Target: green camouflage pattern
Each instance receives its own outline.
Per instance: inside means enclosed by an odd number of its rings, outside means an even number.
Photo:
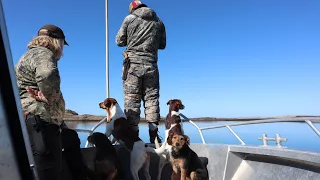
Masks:
[[[157,17],[156,13],[151,9],[146,7],[142,7],[137,9],[131,14],[126,17],[123,22],[117,34],[116,39],[116,44],[121,47],[126,46],[126,51],[131,62],[138,63],[156,63],[158,60],[158,49],[165,49],[166,45],[166,34],[165,27],[162,21]]]
[[[128,72],[127,79],[123,81],[123,87],[125,95],[124,102],[125,113],[132,126],[138,126],[140,119],[140,115],[141,99],[145,103],[143,103],[145,111],[145,117],[148,122],[160,122],[159,93],[159,88],[160,90],[159,81],[159,73],[157,65],[151,65],[135,64],[131,63]]]
[[[165,49],[166,45],[166,32],[164,24],[157,16],[154,10],[147,7],[141,7],[136,10],[125,18],[116,36],[116,44],[121,47],[126,46],[126,52],[130,61],[130,66],[128,70],[127,77],[123,82],[124,96],[124,108],[128,120],[137,130],[140,119],[140,114],[141,101],[142,99],[145,111],[145,117],[148,122],[160,122],[159,93],[160,86],[159,83],[159,73],[157,65],[158,59],[158,49]]]
[[[23,111],[37,115],[42,119],[47,122],[59,124],[63,118],[65,110],[65,102],[62,93],[60,89],[60,78],[57,61],[54,56],[52,51],[44,47],[36,46],[38,47],[32,47],[22,56],[18,62],[15,67],[15,71],[19,93]],[[42,92],[44,96],[48,101],[47,103],[38,101],[28,95],[27,88],[31,88]]]

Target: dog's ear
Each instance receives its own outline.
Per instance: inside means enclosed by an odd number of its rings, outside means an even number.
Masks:
[[[87,141],[92,144],[94,144],[93,140],[94,141],[93,135],[89,135],[91,136],[88,136]]]
[[[106,109],[106,107],[104,103],[105,102],[101,102],[100,104],[99,102],[99,107],[102,109]]]
[[[112,103],[110,99],[109,98],[104,101],[104,106],[105,104],[106,109],[110,109],[112,105]]]
[[[117,103],[116,99],[112,98],[109,98],[112,103],[112,104],[116,104]]]
[[[117,101],[113,98],[107,98],[104,102],[104,107],[105,105],[106,109],[110,109],[111,107],[117,103]]]
[[[170,132],[167,139],[167,143],[170,145],[172,145],[172,140],[174,133]]]
[[[186,135],[184,135],[185,141],[189,146],[190,144],[190,138]]]
[[[171,104],[172,102],[172,100],[169,100],[167,103],[167,105]]]

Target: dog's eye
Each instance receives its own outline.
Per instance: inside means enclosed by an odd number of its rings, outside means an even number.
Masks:
[[[184,138],[179,139],[182,140],[184,140]]]

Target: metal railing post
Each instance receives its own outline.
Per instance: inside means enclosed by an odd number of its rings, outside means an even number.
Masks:
[[[241,145],[244,145],[242,146],[246,145],[242,139],[232,130],[230,126],[226,125],[228,126],[226,126],[233,135],[240,141]]]
[[[182,117],[194,126],[196,127],[199,132],[201,139],[203,144],[206,144],[202,131],[200,127],[195,123],[189,119],[184,115],[180,113],[181,118]]]
[[[305,120],[305,121],[317,135],[320,137],[320,132],[314,125],[310,120]]]

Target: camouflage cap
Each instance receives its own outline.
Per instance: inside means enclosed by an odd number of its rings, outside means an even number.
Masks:
[[[56,26],[51,24],[47,24],[40,28],[38,32],[38,36],[41,35],[46,35],[51,37],[60,39],[64,39],[64,44],[69,46],[70,45],[66,42],[64,33],[63,33],[62,29]],[[44,29],[48,31],[40,31]]]

